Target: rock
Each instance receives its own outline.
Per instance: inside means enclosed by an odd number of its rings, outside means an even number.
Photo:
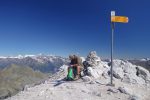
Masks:
[[[124,76],[122,80],[122,82],[130,83],[135,84],[137,83],[137,77],[135,75],[131,74],[124,74]]]
[[[118,89],[121,93],[128,94],[129,94],[130,96],[131,92],[128,88],[123,87],[119,87]]]
[[[101,97],[101,93],[96,91],[94,91],[93,90],[92,95],[95,95]]]
[[[88,92],[84,90],[80,90],[82,91],[81,92],[86,93]]]
[[[103,94],[99,93],[95,96],[97,96],[101,97],[102,95]]]
[[[131,73],[136,73],[137,72],[136,69],[136,65],[131,64],[130,62],[126,61],[127,62],[123,65],[122,66],[124,73],[133,74]]]
[[[114,67],[113,68],[113,76],[118,79],[122,79],[124,75],[123,68],[125,64],[126,63],[121,60],[114,60],[113,63]]]
[[[82,77],[82,80],[85,82],[91,82],[92,81],[91,77],[87,76],[83,76],[85,77]]]
[[[132,95],[131,95],[128,100],[140,100],[138,96]]]
[[[119,92],[118,89],[114,88],[110,88],[106,91],[109,91],[113,93],[118,93]]]
[[[145,84],[145,80],[143,78],[139,77],[133,73],[134,74],[126,74],[128,73],[124,74],[124,76],[122,80],[122,82],[130,83],[135,84],[142,84],[140,85]]]
[[[146,83],[150,83],[150,75],[149,71],[139,66],[137,68],[136,66],[137,72],[136,74],[138,74],[136,75],[144,79]]]
[[[109,77],[108,73],[103,72],[102,75],[105,79],[108,79]]]
[[[88,92],[88,94],[94,95],[100,97],[102,96],[101,92],[97,91],[91,91],[93,92]]]
[[[2,99],[2,100],[6,98],[11,96],[11,94],[9,90],[4,89],[2,90],[1,88],[0,93],[0,100]],[[2,91],[4,92],[1,92]]]
[[[136,66],[137,72],[137,76],[142,76],[140,77],[146,78],[147,77],[149,72],[147,72],[149,71],[143,68],[138,66],[137,68]]]
[[[39,94],[39,96],[41,96],[45,94],[45,91],[41,91]]]
[[[122,69],[120,68],[116,68],[118,69],[113,70],[113,76],[118,79],[121,79],[123,76]]]
[[[115,77],[117,79],[121,79],[120,75],[116,72],[114,71],[112,71],[113,77]],[[109,78],[111,76],[111,72],[109,70],[108,72]],[[101,74],[105,77],[107,78],[107,74],[106,73],[104,74],[105,73]],[[104,75],[105,75],[106,76],[104,76]]]
[[[92,81],[88,84],[96,84],[96,82],[94,81]]]
[[[102,73],[103,75],[103,77],[108,78],[109,77],[107,73],[109,72],[107,71],[111,68],[108,66],[108,62],[105,62],[101,61],[100,57],[98,57],[95,51],[91,51],[93,52],[90,52],[86,59],[87,60],[83,62],[84,68],[85,68],[85,72],[81,72],[81,75],[84,76],[85,74],[91,76],[96,79],[102,77]]]
[[[97,80],[94,82],[101,85],[105,85],[105,83],[99,80]]]
[[[87,73],[90,77],[91,76],[96,79],[102,76],[103,70],[102,69],[97,67],[93,68],[94,67],[88,67],[87,69]]]
[[[84,75],[85,77],[85,75],[83,71],[82,70],[80,74],[82,78]]]
[[[101,60],[100,57],[98,57],[95,51],[91,51],[87,57],[86,60],[91,67],[93,67],[98,66]]]
[[[112,95],[112,92],[109,91],[107,94]]]
[[[94,71],[92,67],[88,67],[87,69],[88,71],[87,70],[88,75],[94,77],[94,78],[98,78],[99,76],[96,71]]]
[[[110,78],[109,74],[107,73],[111,72],[109,70],[111,69],[105,69],[104,71],[103,69],[102,76],[106,79]]]
[[[23,89],[23,91],[27,91],[31,86],[32,85],[25,85]]]
[[[113,63],[114,61],[113,65],[114,63],[113,72],[113,76],[118,79],[121,79],[122,82],[130,83],[135,84],[143,84],[150,83],[150,73],[145,69],[139,66],[139,67],[130,63],[131,62],[120,60],[114,60]]]

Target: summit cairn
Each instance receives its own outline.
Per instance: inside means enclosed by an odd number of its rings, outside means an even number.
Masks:
[[[85,70],[86,68],[86,73],[85,74],[92,77],[92,78],[96,79],[102,77],[102,74],[106,76],[107,78],[108,74],[107,73],[110,68],[108,65],[108,63],[106,62],[101,61],[101,60],[99,56],[98,57],[96,51],[91,51],[87,56],[86,60],[83,62],[84,68]]]
[[[91,51],[88,55],[86,59],[86,60],[90,67],[94,67],[98,66],[101,61],[100,57],[98,57],[96,51]]]

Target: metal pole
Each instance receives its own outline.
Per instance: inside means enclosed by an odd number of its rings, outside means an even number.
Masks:
[[[111,26],[112,30],[111,39],[111,62],[110,75],[111,75],[110,79],[110,83],[106,85],[111,86],[115,86],[115,84],[113,84],[113,44],[114,40],[113,37],[114,39],[114,34],[115,22],[112,21],[112,19],[115,15],[115,11],[111,11]]]
[[[112,26],[112,30],[111,39],[111,71],[110,69],[111,73],[111,86],[113,83],[113,45],[114,39],[113,41],[114,33],[114,22],[111,22]]]

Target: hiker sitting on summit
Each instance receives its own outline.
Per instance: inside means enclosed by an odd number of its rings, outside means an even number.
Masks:
[[[80,68],[81,70],[81,64],[79,63],[83,62],[79,60],[81,59],[77,56],[75,55],[69,55],[69,59],[71,60],[70,65],[68,68],[68,72],[69,74],[69,70],[72,69],[73,71],[73,78],[74,80],[79,79],[80,75],[80,70],[81,72]]]

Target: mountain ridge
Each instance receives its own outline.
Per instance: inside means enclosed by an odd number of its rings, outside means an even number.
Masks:
[[[63,80],[67,74],[67,71],[68,65],[63,65],[58,72],[54,74],[54,75],[44,82],[36,86],[32,87],[26,88],[26,90],[22,91],[18,94],[15,96],[11,97],[5,100],[58,100],[88,100],[138,100],[149,100],[150,96],[150,74],[146,69],[141,67],[141,66],[134,65],[131,63],[127,61],[119,60],[114,60],[113,77],[113,83],[116,85],[113,87],[108,85],[110,82],[110,68],[109,63],[111,62],[102,61],[96,54],[96,52],[90,52],[90,53],[85,60],[90,66],[88,68],[88,75],[82,75],[82,78],[76,81],[72,81],[68,82]]]
[[[26,57],[19,59],[21,58],[12,57],[0,58],[0,68],[2,69],[12,64],[23,65],[29,66],[30,67],[34,69],[34,70],[38,70],[42,72],[45,72],[50,73],[48,72],[55,73],[58,69],[58,68],[64,64],[67,64],[68,63],[68,59],[66,58],[65,58],[58,56],[42,55],[38,55],[36,56],[24,56]]]

